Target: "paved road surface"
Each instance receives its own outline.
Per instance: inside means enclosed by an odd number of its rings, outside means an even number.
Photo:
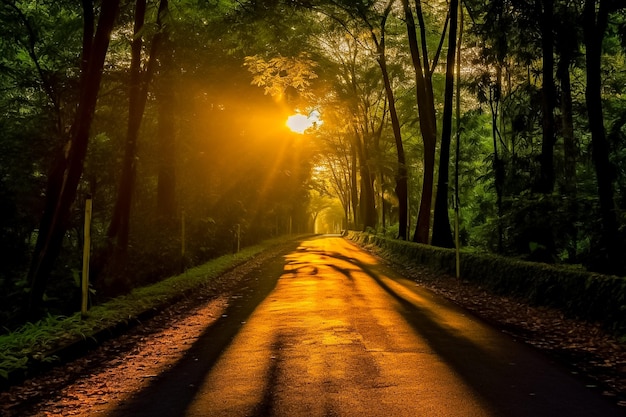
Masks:
[[[624,416],[623,410],[607,402],[595,392],[541,355],[484,324],[462,310],[381,266],[375,259],[339,237],[323,237],[302,242],[298,249],[266,264],[257,273],[256,285],[245,290],[222,318],[206,332],[178,364],[113,414],[119,416],[462,416]]]

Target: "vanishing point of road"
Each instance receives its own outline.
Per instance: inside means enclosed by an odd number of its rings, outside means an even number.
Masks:
[[[605,417],[623,415],[623,410],[610,403],[562,368],[531,348],[490,327],[465,311],[407,280],[380,264],[376,259],[340,237],[327,236],[303,241],[297,249],[269,261],[253,272],[255,285],[242,289],[219,320],[203,333],[178,363],[108,415],[116,417],[133,416],[444,416],[601,416]]]

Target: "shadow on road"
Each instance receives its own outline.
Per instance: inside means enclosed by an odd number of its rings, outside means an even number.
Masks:
[[[596,393],[584,390],[582,382],[571,377],[567,372],[533,350],[493,331],[498,337],[486,341],[478,337],[473,339],[445,323],[445,314],[470,316],[473,322],[481,321],[453,304],[439,310],[433,310],[432,305],[422,306],[406,298],[386,283],[390,280],[395,281],[391,272],[379,264],[362,262],[359,258],[359,252],[355,252],[355,257],[346,256],[339,253],[319,252],[319,256],[325,256],[347,262],[356,268],[344,268],[328,262],[328,266],[340,272],[352,281],[355,270],[363,272],[373,279],[381,288],[399,304],[398,311],[417,334],[421,335],[430,347],[481,400],[494,414],[511,417],[568,415],[573,416],[625,416],[624,411]],[[427,291],[420,291],[420,297],[437,298]],[[418,293],[414,288],[403,287],[409,291]],[[442,306],[448,303],[444,300],[440,300]],[[585,395],[571,395],[577,392]]]
[[[451,323],[467,313],[423,290],[401,286],[399,278],[366,254],[355,248],[352,252],[342,253],[317,249],[313,246],[303,246],[283,257],[275,258],[261,266],[242,282],[258,281],[239,292],[241,298],[234,299],[222,319],[206,330],[175,366],[159,376],[147,387],[108,416],[113,417],[140,416],[184,416],[212,369],[253,312],[274,289],[281,275],[295,277],[300,273],[318,277],[318,268],[330,267],[352,282],[359,279],[358,274],[364,273],[376,282],[380,288],[396,302],[396,309],[417,335],[421,336],[436,356],[432,359],[444,362],[449,368],[471,391],[492,415],[505,416],[616,416],[624,414],[596,394],[585,390],[579,382],[532,350],[484,326],[476,325],[477,319],[469,318],[466,325],[476,329],[476,335]],[[269,383],[261,401],[251,413],[255,416],[273,415],[275,403],[274,392],[271,384],[277,377],[279,360],[275,360],[269,372]],[[279,337],[271,349],[279,359],[282,342]]]
[[[186,352],[182,358],[171,368],[155,378],[148,386],[136,394],[128,401],[109,414],[109,417],[147,416],[154,417],[162,417],[183,416],[192,402],[206,377],[256,308],[274,289],[279,278],[282,274],[285,263],[284,257],[280,256],[270,260],[249,272],[241,282],[240,287],[235,293],[241,297],[233,298],[223,316],[205,331]]]

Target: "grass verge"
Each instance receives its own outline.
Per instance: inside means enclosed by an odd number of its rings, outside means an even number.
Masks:
[[[27,323],[17,330],[0,336],[0,389],[4,389],[43,369],[61,361],[62,352],[72,345],[83,342],[90,342],[95,345],[103,334],[112,334],[116,328],[123,327],[143,316],[160,310],[199,288],[212,285],[216,278],[234,268],[252,259],[261,252],[293,239],[293,237],[279,237],[244,249],[236,254],[225,255],[149,286],[135,289],[127,295],[118,297],[98,306],[93,307],[84,319],[79,312],[71,316],[49,316],[35,323]]]

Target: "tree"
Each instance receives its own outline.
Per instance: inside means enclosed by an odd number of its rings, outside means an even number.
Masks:
[[[542,55],[542,144],[540,159],[540,176],[536,187],[538,191],[545,194],[549,194],[553,191],[555,182],[554,163],[554,148],[556,141],[554,115],[554,111],[556,99],[554,76],[554,0],[546,0],[542,1],[536,0],[535,3],[537,11],[540,17],[540,24]]]
[[[129,238],[131,208],[137,173],[137,150],[139,133],[148,95],[148,89],[154,73],[156,64],[156,56],[159,52],[162,37],[162,33],[158,32],[153,38],[145,71],[142,73],[141,67],[143,38],[145,31],[146,0],[137,0],[135,8],[134,27],[134,33],[131,45],[131,60],[129,90],[129,112],[126,139],[125,153],[122,165],[117,197],[107,235],[110,240],[116,239],[116,252],[122,254],[126,252]],[[168,11],[168,0],[161,0],[157,18],[157,27],[161,27],[164,16]]]
[[[174,67],[173,46],[168,26],[161,23],[169,12],[167,2],[162,1],[158,19],[161,20],[160,29],[160,36],[162,47],[160,53],[160,75],[156,89],[156,93],[158,109],[158,128],[157,132],[159,145],[158,158],[157,210],[158,217],[162,220],[165,225],[171,225],[176,216],[176,143],[175,106],[177,98],[174,84],[176,71]]]
[[[421,49],[418,41],[414,16],[408,0],[402,0],[408,37],[408,41],[416,80],[416,97],[418,108],[420,129],[424,147],[424,160],[422,192],[419,212],[413,241],[421,243],[428,243],[430,231],[430,222],[433,188],[435,161],[435,154],[437,133],[435,105],[432,78],[433,73],[436,66],[441,48],[441,43],[431,63],[426,40],[426,28],[420,0],[416,1],[415,9],[419,24],[421,43]],[[444,25],[442,41],[446,30]]]
[[[448,211],[450,148],[452,132],[452,117],[456,50],[457,37],[458,13],[459,4],[458,0],[451,0],[449,13],[450,17],[450,25],[448,35],[448,43],[444,105],[442,127],[442,136],[440,154],[440,159],[438,177],[438,183],[433,224],[433,228],[432,245],[451,248],[454,244],[451,231]]]
[[[376,145],[379,142],[385,126],[387,101],[379,71],[369,53],[372,47],[371,34],[354,25],[354,20],[332,18],[322,22],[328,27],[324,35],[317,38],[317,48],[326,55],[328,71],[332,70],[333,103],[324,102],[325,107],[331,105],[335,108],[343,108],[344,118],[338,118],[338,123],[346,124],[345,136],[349,138],[351,159],[351,190],[353,209],[356,219],[356,226],[364,230],[376,228],[378,223],[376,200],[375,183],[378,176],[379,169]]]
[[[578,20],[579,11],[570,5],[562,5],[558,12],[558,19],[555,28],[555,51],[558,57],[556,73],[560,88],[561,132],[563,139],[563,171],[559,183],[559,187],[568,199],[568,213],[570,220],[569,234],[571,243],[567,248],[569,260],[575,261],[577,257],[578,235],[576,225],[579,221],[577,195],[577,163],[579,151],[575,133],[573,100],[572,93],[571,68],[578,57],[581,42],[581,38]]]
[[[66,229],[70,208],[74,201],[81,176],[89,138],[89,133],[95,110],[105,58],[119,5],[119,0],[113,0],[102,3],[97,26],[92,38],[94,24],[93,13],[93,6],[89,0],[82,1],[84,17],[84,38],[82,57],[81,91],[75,118],[70,133],[70,137],[62,155],[59,156],[57,163],[49,177],[46,193],[46,201],[30,269],[28,275],[31,290],[29,302],[29,315],[35,317],[39,314],[39,310],[46,287],[48,277],[59,252]]]
[[[610,0],[585,0],[583,11],[583,21],[584,41],[586,49],[586,69],[587,81],[585,93],[591,135],[592,155],[596,175],[600,208],[601,232],[599,246],[600,252],[596,267],[606,272],[614,273],[623,270],[623,264],[618,225],[615,209],[613,185],[614,173],[609,158],[609,148],[604,123],[602,96],[602,76],[601,72],[602,50],[602,43],[607,29],[609,16],[612,11],[619,10],[618,2]]]
[[[342,9],[355,19],[359,19],[367,27],[375,49],[375,57],[380,69],[388,105],[388,109],[394,138],[397,158],[397,165],[395,175],[395,192],[398,199],[398,216],[399,224],[397,237],[403,240],[407,240],[408,228],[408,176],[405,152],[402,140],[401,126],[396,107],[396,101],[388,66],[386,52],[386,25],[396,0],[388,0],[382,12],[376,12],[376,2],[367,4],[350,2],[341,5]],[[383,220],[385,214],[384,203],[384,198],[381,203]],[[342,21],[341,25],[350,32],[348,23]],[[377,20],[381,23],[375,27],[371,20]],[[351,35],[357,37],[359,36],[358,28]],[[338,16],[334,16],[335,19],[341,20]]]
[[[370,31],[377,50],[377,61],[381,70],[385,90],[389,107],[389,111],[396,148],[397,158],[396,184],[395,191],[399,203],[398,210],[399,227],[398,232],[398,239],[407,240],[408,234],[408,177],[406,159],[402,139],[401,128],[395,102],[395,98],[388,70],[386,55],[385,28],[387,19],[395,0],[390,0],[387,4],[381,17],[380,30],[380,40],[370,25]]]
[[[39,4],[34,8],[32,2],[2,1],[0,5],[0,24],[3,28],[0,35],[0,99],[2,136],[0,143],[0,251],[5,254],[3,266],[0,270],[0,280],[7,285],[5,295],[13,294],[16,300],[14,285],[22,285],[30,254],[28,242],[33,230],[37,228],[41,209],[40,198],[45,186],[45,179],[41,173],[49,169],[54,154],[63,146],[64,134],[75,105],[75,76],[67,68],[79,65],[75,46],[80,45],[81,14],[68,10],[63,2]]]

